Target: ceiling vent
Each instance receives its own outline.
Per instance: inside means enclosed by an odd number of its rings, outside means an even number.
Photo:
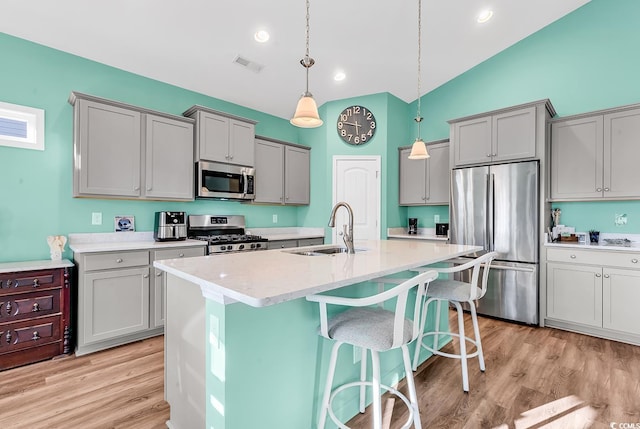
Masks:
[[[264,66],[255,62],[252,61],[239,55],[238,55],[234,58],[233,63],[237,64],[245,68],[254,72],[254,73],[258,73],[262,70]]]

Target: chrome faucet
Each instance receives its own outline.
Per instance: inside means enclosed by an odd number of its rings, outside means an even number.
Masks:
[[[349,254],[354,254],[355,252],[353,242],[353,211],[349,204],[345,202],[337,202],[333,208],[330,215],[330,219],[328,225],[330,227],[335,227],[335,219],[336,213],[339,207],[344,207],[348,212],[348,226],[343,224],[343,239]]]

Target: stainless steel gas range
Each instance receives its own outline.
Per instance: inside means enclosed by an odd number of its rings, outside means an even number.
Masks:
[[[267,239],[260,236],[245,233],[245,217],[241,215],[188,215],[188,223],[187,234],[189,238],[201,240],[208,242],[208,254],[263,250],[267,249]]]

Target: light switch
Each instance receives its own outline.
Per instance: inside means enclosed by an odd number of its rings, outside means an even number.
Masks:
[[[440,217],[437,213],[435,216],[434,214],[434,223],[439,223],[440,221]]]
[[[100,212],[93,212],[92,215],[92,225],[101,225],[102,223],[102,213]]]
[[[278,216],[277,214],[273,214],[272,217],[272,221],[273,223],[277,223],[278,221]]]

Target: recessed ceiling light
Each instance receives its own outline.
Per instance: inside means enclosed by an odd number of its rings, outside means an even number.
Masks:
[[[268,41],[270,37],[269,33],[265,30],[259,30],[254,34],[254,38],[257,42],[262,43],[264,43]]]
[[[343,72],[337,72],[334,76],[334,80],[337,81],[341,81],[345,79],[346,78],[346,74]]]
[[[480,23],[485,23],[489,21],[492,17],[493,15],[493,11],[488,9],[480,12],[477,18],[477,22]]]

